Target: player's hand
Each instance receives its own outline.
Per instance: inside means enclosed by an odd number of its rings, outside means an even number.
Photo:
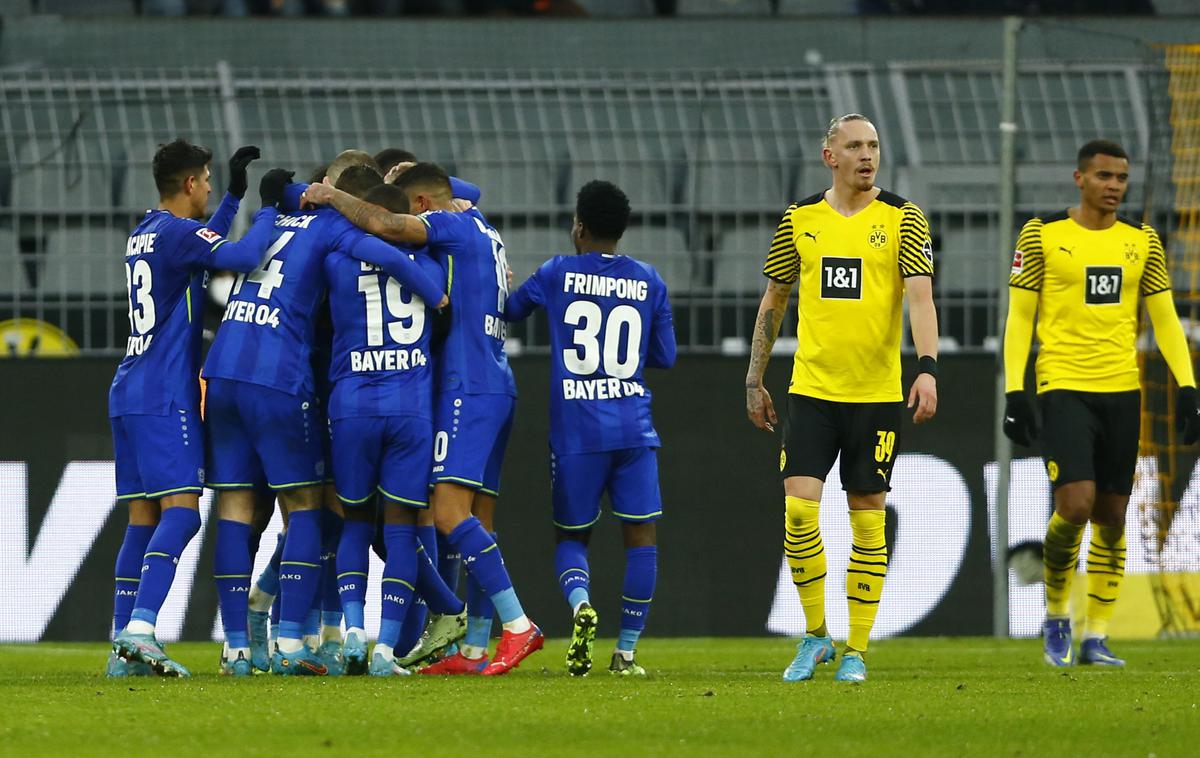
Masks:
[[[1005,416],[1003,423],[1003,430],[1006,436],[1015,443],[1028,447],[1038,435],[1038,428],[1032,405],[1026,393],[1022,390],[1006,393]]]
[[[464,212],[471,209],[473,205],[470,201],[459,198],[454,198],[450,201],[452,206],[456,212]]]
[[[768,391],[761,385],[747,385],[746,390],[746,403],[747,415],[752,424],[759,429],[771,432],[775,431],[774,425],[778,422],[772,399]]]
[[[401,162],[392,167],[385,175],[383,179],[385,184],[394,184],[395,182],[402,173],[416,164],[412,162]]]
[[[284,188],[291,183],[294,172],[279,167],[266,172],[260,182],[259,192],[263,207],[273,207],[278,208],[284,200]]]
[[[514,274],[512,269],[506,265],[506,278],[507,284],[509,291],[511,291],[514,278]]]
[[[329,204],[332,200],[334,188],[332,185],[321,183],[310,184],[302,196],[301,201],[302,206],[307,208],[325,205]]]
[[[919,373],[913,383],[908,397],[907,408],[915,408],[913,419],[914,423],[921,424],[933,418],[937,409],[937,391],[936,378],[928,373]]]
[[[1183,443],[1189,445],[1195,444],[1200,437],[1200,408],[1197,401],[1197,389],[1193,387],[1179,387],[1177,395],[1175,422],[1176,430],[1181,434]]]
[[[227,189],[228,193],[240,199],[244,198],[248,187],[247,168],[251,162],[261,157],[260,150],[257,146],[244,146],[237,149],[228,162],[230,174]]]

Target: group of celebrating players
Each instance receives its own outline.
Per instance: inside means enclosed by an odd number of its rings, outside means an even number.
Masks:
[[[181,553],[200,526],[198,502],[203,485],[218,491],[215,573],[226,640],[219,664],[225,674],[504,674],[544,645],[541,631],[523,612],[491,528],[517,392],[504,350],[506,324],[545,308],[551,328],[550,456],[557,578],[574,618],[566,665],[572,676],[590,672],[598,620],[590,601],[587,544],[607,491],[627,549],[620,632],[609,670],[626,676],[646,673],[633,655],[657,584],[656,521],[663,513],[645,367],[671,367],[677,350],[666,287],[654,268],[615,251],[631,215],[627,197],[611,182],[591,181],[579,190],[570,238],[577,254],[550,258],[513,293],[502,238],[478,209],[480,189],[406,153],[345,151],[304,186],[280,168],[264,174],[255,222],[237,243],[225,238],[247,186],[246,169],[258,149],[241,147],[230,160],[230,185],[216,213],[202,225],[209,189],[210,151],[179,140],[159,148],[153,170],[162,201],[131,234],[126,252],[131,338],[109,394],[119,498],[130,505],[130,523],[118,559],[110,675],[188,675],[155,638],[154,625]],[[850,629],[835,680],[865,681],[867,648],[886,578],[885,506],[906,403],[901,384],[900,342],[906,296],[918,371],[906,400],[918,424],[937,411],[938,326],[932,287],[934,260],[928,223],[918,206],[875,185],[880,159],[879,135],[866,116],[848,114],[831,120],[821,149],[832,186],[787,208],[771,244],[746,381],[747,415],[757,427],[774,433],[778,418],[762,379],[793,288],[799,282],[799,335],[781,438],[780,469],[785,497],[785,553],[809,629],[782,678],[801,682],[838,656],[825,621],[826,558],[819,525],[819,505],[827,473],[838,460],[853,536],[846,579]],[[1140,399],[1136,349],[1138,303],[1145,301],[1160,348],[1179,386],[1176,423],[1188,445],[1200,437],[1200,416],[1187,341],[1175,310],[1163,248],[1152,227],[1116,215],[1130,179],[1128,155],[1114,142],[1094,139],[1078,153],[1079,205],[1026,223],[1014,255],[1004,349],[1008,394],[1004,431],[1022,445],[1038,439],[1036,416],[1023,388],[1037,311],[1037,389],[1043,421],[1041,445],[1055,500],[1045,542],[1045,661],[1057,666],[1074,664],[1068,600],[1085,524],[1092,522],[1082,663],[1122,666],[1105,641],[1124,571],[1124,526],[1138,450]],[[201,317],[209,272],[237,273],[201,373]],[[384,557],[380,629],[369,657],[363,622],[370,549]],[[266,572],[251,582],[258,540],[277,500],[287,525]],[[493,615],[502,623],[501,639],[488,659]],[[466,602],[455,592],[465,566]]]
[[[575,622],[566,666],[574,676],[590,672],[598,618],[590,603],[587,543],[606,490],[624,529],[627,555],[620,634],[609,669],[624,676],[645,674],[633,655],[652,601],[657,573],[655,522],[662,514],[646,366],[669,368],[675,361],[675,337],[665,285],[653,267],[614,252],[631,214],[627,198],[614,184],[594,180],[580,189],[571,236],[577,255],[552,257],[513,294],[502,238],[478,209],[479,189],[401,151],[343,151],[306,186],[282,168],[266,171],[259,188],[262,207],[240,241],[225,239],[247,187],[247,167],[260,151],[244,146],[230,158],[230,185],[216,213],[205,223],[211,151],[180,139],[160,147],[152,165],[161,201],[132,232],[125,252],[131,337],[109,393],[119,500],[129,504],[130,522],[117,562],[110,675],[190,675],[155,637],[155,624],[181,553],[200,528],[199,497],[205,485],[216,491],[218,519],[214,568],[225,638],[219,668],[226,675],[429,674],[503,675],[544,645],[541,631],[526,615],[509,578],[491,526],[517,393],[504,348],[506,325],[543,307],[552,323],[551,463],[558,577]],[[210,273],[236,273],[218,328],[201,370],[202,314]],[[364,616],[370,550],[384,558],[378,639],[368,655]],[[277,501],[286,525],[267,570],[252,583],[253,559]],[[489,640],[496,615],[503,631],[490,659]],[[454,591],[463,567],[468,579],[466,603]]]

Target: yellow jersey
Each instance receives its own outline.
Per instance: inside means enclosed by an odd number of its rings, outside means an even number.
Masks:
[[[1036,334],[1040,347],[1036,363],[1037,392],[1063,389],[1091,392],[1122,392],[1140,388],[1136,349],[1139,298],[1171,290],[1162,242],[1152,227],[1119,217],[1111,227],[1103,230],[1085,229],[1064,212],[1028,221],[1020,232],[1010,274],[1010,286],[1039,292]]]
[[[788,392],[838,402],[892,402],[902,400],[900,350],[904,278],[933,275],[933,255],[928,223],[917,205],[884,190],[876,199],[850,218],[840,214],[826,202],[823,192],[791,205],[780,222],[762,272],[771,279],[787,284],[799,281],[798,306],[798,342]]]

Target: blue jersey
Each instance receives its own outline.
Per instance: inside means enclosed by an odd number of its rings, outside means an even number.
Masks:
[[[444,266],[447,272],[452,310],[452,324],[438,361],[437,390],[462,390],[471,394],[495,394],[516,395],[516,387],[504,348],[506,325],[503,315],[508,294],[506,257],[501,237],[476,209],[464,212],[432,211],[419,215],[428,228],[428,248]]]
[[[441,291],[413,262],[382,241],[367,235],[333,209],[324,208],[313,211],[282,214],[275,222],[275,237],[256,270],[237,279],[203,370],[206,377],[230,379],[270,387],[294,395],[312,395],[315,389],[311,358],[317,312],[326,292],[322,264],[327,254],[338,249],[384,266],[392,274],[419,288],[425,296],[440,299]]]
[[[512,322],[525,318],[538,305],[546,310],[550,326],[552,367],[550,443],[553,451],[560,455],[597,452],[639,447],[659,447],[660,441],[651,419],[651,395],[643,380],[644,367],[667,368],[674,364],[676,349],[672,315],[665,284],[654,267],[623,255],[589,253],[572,256],[558,256],[543,264],[507,301],[506,318]]]
[[[329,379],[333,384],[328,416],[334,420],[355,417],[415,416],[432,421],[432,360],[430,352],[430,320],[426,302],[377,266],[351,257],[340,251],[325,257],[324,269],[333,324],[333,345]],[[435,281],[445,282],[445,272],[424,250],[417,256],[403,250]]]
[[[149,210],[128,238],[125,255],[130,331],[126,353],[116,372],[109,394],[109,416],[115,417],[127,414],[166,414],[172,405],[193,411],[199,407],[199,366],[207,270],[226,268],[247,271],[261,255],[269,237],[269,217],[263,216],[240,243],[229,243],[225,238],[238,208],[238,199],[227,194],[207,225],[160,210]]]

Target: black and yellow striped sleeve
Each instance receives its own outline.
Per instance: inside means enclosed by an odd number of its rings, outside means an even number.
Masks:
[[[901,276],[905,278],[916,276],[934,276],[932,244],[928,222],[918,206],[910,202],[905,202],[901,209],[899,256],[899,265]]]
[[[792,204],[785,212],[778,226],[763,268],[764,275],[776,281],[786,284],[792,284],[797,280],[799,273],[800,259],[795,243],[792,216],[798,205]]]
[[[1148,246],[1148,258],[1142,274],[1139,290],[1140,295],[1144,297],[1171,290],[1171,282],[1166,262],[1164,249],[1160,239],[1155,230],[1149,224],[1142,224],[1142,230],[1147,234]]]
[[[1044,255],[1042,243],[1042,234],[1043,222],[1041,218],[1034,217],[1024,225],[1019,235],[1013,258],[1009,282],[1009,286],[1035,291],[1041,291],[1044,275]]]

